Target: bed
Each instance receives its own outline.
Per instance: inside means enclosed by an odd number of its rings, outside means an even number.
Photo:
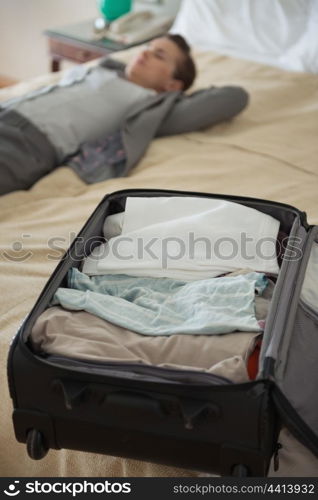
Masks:
[[[139,476],[201,476],[196,472],[114,457],[63,450],[57,452],[52,450],[41,462],[32,461],[27,455],[24,445],[16,442],[11,421],[11,405],[6,378],[6,362],[9,345],[22,320],[28,313],[60,258],[95,207],[105,194],[118,190],[136,188],[157,188],[196,191],[256,197],[287,203],[307,212],[309,223],[318,225],[318,171],[317,162],[318,92],[317,75],[306,71],[293,71],[237,57],[203,47],[210,50],[195,49],[194,53],[199,72],[194,89],[213,84],[219,86],[229,83],[243,86],[251,95],[249,107],[234,120],[199,132],[154,140],[142,160],[128,176],[86,186],[69,167],[62,166],[40,180],[29,191],[17,191],[0,197],[1,243],[1,284],[2,294],[0,324],[0,395],[2,410],[0,414],[0,476],[31,476],[35,477],[64,476],[126,477]],[[284,429],[281,434],[281,467],[276,473],[271,466],[270,476],[317,476],[318,460]],[[50,74],[1,90],[0,97],[2,101],[43,85],[57,81],[61,74]],[[174,29],[191,37],[180,15]],[[125,62],[137,48],[115,55]]]

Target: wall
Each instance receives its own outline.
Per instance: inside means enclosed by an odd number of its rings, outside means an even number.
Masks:
[[[98,12],[95,0],[0,0],[0,74],[19,80],[45,73],[49,71],[50,63],[47,51],[47,41],[43,33],[44,29],[54,28],[88,19],[93,19],[98,16]],[[141,8],[146,9],[150,7],[156,10],[162,10],[174,13],[176,12],[181,0],[164,0],[159,8],[153,1],[136,3],[135,8]]]

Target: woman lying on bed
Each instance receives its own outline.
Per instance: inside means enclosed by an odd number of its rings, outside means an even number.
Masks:
[[[190,48],[181,36],[169,34],[151,41],[127,66],[107,58],[94,68],[77,67],[56,85],[40,89],[25,97],[8,101],[0,112],[0,171],[1,179],[0,194],[30,187],[39,179],[61,164],[69,164],[85,182],[92,183],[124,175],[140,160],[153,137],[191,132],[234,117],[247,105],[248,94],[240,87],[229,86],[218,88],[213,87],[186,95],[182,93],[193,84],[195,76],[195,66],[190,54]]]

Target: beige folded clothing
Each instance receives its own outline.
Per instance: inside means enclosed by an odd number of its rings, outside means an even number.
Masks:
[[[252,348],[254,339],[257,334],[240,332],[224,335],[183,335],[148,337],[122,328],[83,311],[75,312],[67,311],[60,307],[53,307],[48,309],[39,317],[34,326],[31,336],[32,343],[36,351],[43,351],[49,354],[77,359],[88,360],[95,362],[105,362],[109,361],[141,363],[172,368],[182,368],[201,369],[224,376],[234,377],[239,382],[247,379],[247,375],[244,361],[248,352]]]

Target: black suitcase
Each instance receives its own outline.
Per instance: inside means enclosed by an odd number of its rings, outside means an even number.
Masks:
[[[13,421],[16,439],[27,444],[28,455],[34,459],[42,459],[50,448],[80,450],[142,460],[223,475],[248,476],[267,476],[270,461],[279,448],[277,438],[282,422],[307,446],[317,455],[318,441],[315,426],[303,419],[291,390],[276,380],[276,369],[280,362],[280,346],[286,345],[285,333],[293,328],[293,318],[296,313],[302,279],[311,242],[317,240],[317,228],[308,226],[305,214],[290,206],[258,199],[198,193],[159,190],[124,190],[107,195],[98,206],[58,265],[32,310],[23,323],[12,342],[8,360],[8,381],[14,408]],[[87,245],[98,245],[102,239],[102,228],[105,216],[123,211],[127,197],[193,196],[223,199],[255,208],[280,220],[282,230],[289,235],[289,241],[298,236],[300,248],[306,249],[303,258],[297,261],[286,258],[291,248],[285,250],[266,325],[261,355],[261,365],[257,380],[236,385],[224,378],[202,372],[173,371],[158,367],[122,365],[81,362],[66,358],[34,354],[28,339],[35,320],[47,307],[57,288],[63,284],[69,267],[78,267],[82,256],[87,255]],[[317,385],[317,375],[312,383]]]

